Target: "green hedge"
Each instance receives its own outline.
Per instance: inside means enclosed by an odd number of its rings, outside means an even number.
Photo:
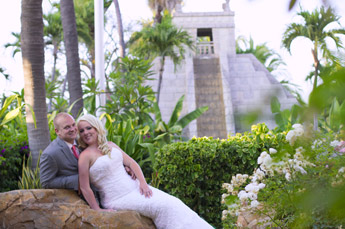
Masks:
[[[221,204],[222,186],[223,182],[230,182],[232,176],[238,173],[245,174],[251,173],[256,166],[257,159],[262,151],[277,147],[280,141],[284,141],[284,134],[271,134],[265,124],[259,124],[252,127],[252,132],[247,132],[243,134],[238,134],[225,140],[209,138],[194,138],[186,142],[179,142],[164,146],[156,155],[156,162],[153,169],[158,172],[158,177],[160,181],[160,189],[161,189],[179,198],[202,217],[217,228],[221,228],[221,215],[224,208]]]

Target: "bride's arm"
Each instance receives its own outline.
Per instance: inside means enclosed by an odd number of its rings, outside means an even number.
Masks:
[[[151,190],[146,182],[145,178],[141,169],[137,162],[128,155],[119,147],[116,144],[112,143],[110,145],[118,149],[122,152],[123,158],[123,164],[127,166],[132,170],[139,181],[140,183],[140,193],[144,195],[146,196],[144,197],[151,197],[152,195],[152,190]]]
[[[131,168],[135,175],[138,179],[140,183],[140,193],[146,197],[151,197],[152,195],[152,190],[151,190],[146,182],[145,178],[141,169],[137,162],[126,154],[126,153],[122,151],[124,165],[126,165]]]
[[[80,156],[78,160],[78,165],[79,181],[80,189],[82,193],[82,194],[88,203],[91,208],[95,210],[102,210],[99,206],[97,202],[93,192],[90,186],[89,177],[90,159],[85,151]]]

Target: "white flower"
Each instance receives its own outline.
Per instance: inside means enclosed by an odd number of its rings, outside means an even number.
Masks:
[[[265,186],[265,184],[263,183],[261,183],[258,185],[259,189],[263,189]]]
[[[231,184],[227,183],[223,183],[222,186],[223,189],[227,189],[227,187]]]
[[[338,171],[338,173],[344,173],[345,171],[345,167],[341,167]]]
[[[301,153],[301,152],[296,152],[294,156],[294,159],[297,160],[303,160],[304,157],[303,156]],[[297,149],[295,150],[297,151]]]
[[[257,158],[257,163],[260,164],[262,164],[265,157],[269,156],[267,152],[265,151],[263,151],[260,155],[258,159]]]
[[[248,192],[247,195],[250,200],[256,200],[257,198],[257,194],[252,192]]]
[[[297,123],[293,125],[292,128],[295,129],[303,129],[303,125]]]
[[[336,140],[335,140],[331,142],[330,145],[335,148],[336,147],[340,144],[340,141]]]
[[[291,176],[290,173],[286,173],[285,176],[286,180],[290,181],[291,180]]]
[[[270,154],[274,154],[277,153],[277,150],[273,148],[269,148],[269,152]]]
[[[295,167],[294,167],[296,171],[298,171],[302,173],[302,174],[306,174],[307,173],[301,166],[295,165]]]
[[[251,201],[251,207],[253,208],[257,208],[259,204],[260,203],[256,200],[252,200],[254,201]]]
[[[246,191],[242,190],[238,193],[238,196],[241,202],[242,202],[248,199],[248,195]]]
[[[252,183],[248,184],[245,188],[245,190],[248,192],[258,193],[259,189],[258,185],[256,184],[258,183]]]
[[[223,194],[222,195],[222,200],[226,200],[224,199],[230,195],[226,193],[225,193]]]
[[[301,153],[305,152],[305,149],[301,146],[302,147],[298,147],[296,150],[296,152],[301,154]]]
[[[312,149],[314,149],[318,147],[322,144],[322,141],[319,139],[318,139],[314,141],[312,147]]]
[[[291,144],[289,145],[293,145],[296,140],[298,136],[302,136],[304,133],[304,129],[302,125],[300,124],[295,124],[291,127],[294,128],[288,132],[286,136],[286,140]]]
[[[252,178],[252,182],[260,181],[261,180],[265,177],[265,173],[259,168],[255,170]]]
[[[296,139],[296,135],[294,130],[290,130],[287,134],[286,136],[286,140],[291,144],[289,145],[293,145],[293,143],[294,143]]]
[[[271,164],[272,163],[272,159],[270,155],[267,155],[264,159],[263,163],[267,165]]]

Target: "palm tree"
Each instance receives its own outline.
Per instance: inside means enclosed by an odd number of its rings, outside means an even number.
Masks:
[[[166,57],[170,57],[174,63],[175,67],[184,59],[184,55],[187,47],[190,48],[194,48],[194,43],[191,36],[185,31],[176,27],[172,22],[172,18],[170,14],[165,14],[160,24],[155,24],[154,26],[146,25],[141,31],[133,33],[132,37],[131,37],[129,42],[130,48],[134,55],[141,57],[155,59],[153,58],[160,57],[160,65],[158,85],[157,94],[157,103],[159,104],[160,91]]]
[[[267,43],[260,44],[255,46],[252,37],[250,37],[249,41],[245,38],[241,36],[236,39],[236,53],[239,54],[246,53],[250,53],[254,55],[267,69],[270,73],[278,69],[281,65],[285,65],[285,64],[281,57],[278,53],[271,49],[265,44]],[[244,48],[243,50],[241,43],[243,44]]]
[[[45,92],[44,63],[44,51],[43,28],[43,19],[42,0],[22,0],[21,19],[21,44],[24,78],[24,91],[25,103],[30,105],[26,107],[26,118],[28,135],[29,145],[33,160],[31,165],[36,166],[40,150],[44,150],[50,142],[50,136],[47,117],[46,99]],[[30,107],[32,107],[34,114],[31,111]]]
[[[150,8],[153,12],[154,16],[154,20],[155,24],[157,23],[161,23],[163,15],[163,13],[166,9],[169,13],[173,13],[172,12],[178,2],[183,2],[180,0],[148,0],[148,4]]]
[[[320,10],[316,9],[311,13],[307,11],[301,10],[296,14],[303,17],[305,23],[301,24],[293,23],[289,25],[284,33],[282,42],[284,47],[291,53],[291,43],[298,37],[304,37],[308,39],[312,42],[313,46],[312,50],[311,50],[314,62],[314,75],[313,90],[316,89],[319,72],[320,61],[319,52],[322,52],[322,57],[329,59],[335,59],[327,45],[327,38],[333,40],[337,48],[343,48],[342,43],[340,39],[337,35],[341,34],[345,35],[345,29],[334,29],[326,30],[326,27],[330,24],[335,22],[339,24],[339,17],[335,15],[334,10],[330,7],[326,9],[323,5]],[[316,131],[318,123],[316,114],[314,114],[314,128]]]
[[[63,29],[65,49],[66,51],[67,78],[68,84],[68,88],[70,96],[70,105],[77,101],[74,105],[71,111],[72,115],[76,118],[81,110],[83,109],[83,101],[82,96],[83,96],[81,84],[80,68],[78,46],[78,37],[76,24],[76,20],[73,0],[61,0],[60,2],[61,18]]]
[[[122,20],[120,8],[118,1],[119,0],[113,0],[115,6],[117,22],[117,28],[119,39],[119,57],[124,58],[126,55],[125,48],[126,48],[124,40],[124,36]]]

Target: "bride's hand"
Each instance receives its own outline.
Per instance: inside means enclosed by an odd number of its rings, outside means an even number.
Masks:
[[[145,195],[145,197],[149,198],[153,195],[152,191],[147,184],[140,184],[140,193],[143,195]]]

